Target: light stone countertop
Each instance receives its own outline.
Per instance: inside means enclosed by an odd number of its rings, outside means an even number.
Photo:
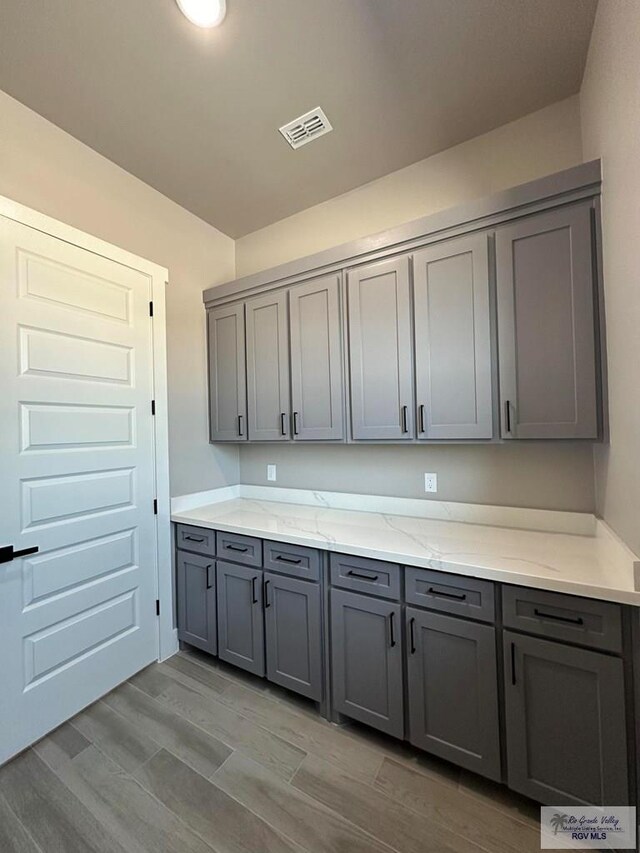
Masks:
[[[640,566],[636,558],[605,524],[595,519],[591,535],[530,530],[371,511],[356,511],[328,506],[308,505],[242,497],[173,511],[172,521],[338,552],[513,584],[640,606],[640,592],[635,585]]]

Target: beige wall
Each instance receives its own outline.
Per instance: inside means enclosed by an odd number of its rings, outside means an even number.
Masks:
[[[582,161],[578,97],[573,97],[275,224],[236,241],[237,272],[240,276],[393,226],[565,168]],[[327,490],[365,492],[424,498],[423,472],[436,471],[439,477],[438,499],[546,508],[593,511],[594,497],[592,446],[586,444],[524,443],[495,446],[434,446],[424,447],[342,446],[268,447],[257,445],[240,449],[242,483],[266,484],[266,463],[278,464],[278,485]]]
[[[8,197],[169,268],[170,284],[167,291],[171,490],[174,495],[203,490],[238,481],[238,454],[236,448],[211,447],[207,439],[205,331],[202,291],[205,287],[234,277],[235,242],[0,91],[0,194]]]
[[[584,153],[587,158],[601,157],[603,161],[603,215],[604,269],[609,387],[610,445],[595,449],[597,503],[599,512],[636,553],[640,553],[640,4],[635,0],[600,0],[581,93],[581,105]]]
[[[560,102],[340,196],[306,210],[238,240],[236,244],[237,276],[243,276],[354,239],[365,236],[554,172],[582,162],[580,131],[579,102],[576,96]]]

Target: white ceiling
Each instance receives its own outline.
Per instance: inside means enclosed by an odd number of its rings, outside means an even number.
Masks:
[[[203,31],[188,23],[173,0],[0,0],[0,88],[232,237],[238,237],[577,92],[580,85],[597,0],[228,0],[228,15],[220,29]],[[335,131],[293,152],[277,127],[318,105],[323,107]]]

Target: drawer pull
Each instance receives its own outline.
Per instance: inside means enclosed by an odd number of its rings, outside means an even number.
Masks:
[[[267,579],[264,583],[264,596],[265,608],[267,608],[271,606],[271,602],[269,601],[268,592],[268,587],[270,582],[271,581]]]
[[[190,535],[185,534],[183,537],[184,540],[186,540],[199,543],[205,542],[206,538],[207,537],[198,537]]]
[[[231,544],[224,544],[225,549],[234,551],[236,552],[245,553],[250,549],[246,546],[239,546]]]
[[[562,616],[543,612],[535,608],[534,611],[534,615],[542,619],[553,620],[579,626],[583,626],[584,622],[583,617],[574,617]]]
[[[438,590],[432,587],[428,587],[428,593],[433,595],[437,597],[442,597],[462,601],[466,600],[466,593],[455,593],[447,592],[442,590]]]
[[[388,618],[389,620],[389,644],[391,648],[395,647],[396,643],[395,636],[394,622],[395,612],[391,611]]]
[[[415,654],[416,650],[414,633],[415,619],[413,616],[409,621],[410,646],[410,654]]]
[[[212,565],[210,564],[206,566],[206,589],[208,590],[212,588],[212,585],[210,575],[210,571],[212,567]]]
[[[289,564],[298,565],[302,562],[301,558],[290,558],[280,555],[275,556],[275,560]]]
[[[379,576],[378,574],[372,575],[366,575],[352,570],[347,571],[348,576],[367,581],[374,582],[378,580]]]

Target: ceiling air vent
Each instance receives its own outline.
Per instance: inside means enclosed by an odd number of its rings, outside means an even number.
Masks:
[[[294,150],[321,136],[329,132],[333,129],[323,110],[319,107],[316,108],[301,116],[289,123],[279,128],[280,132]]]

